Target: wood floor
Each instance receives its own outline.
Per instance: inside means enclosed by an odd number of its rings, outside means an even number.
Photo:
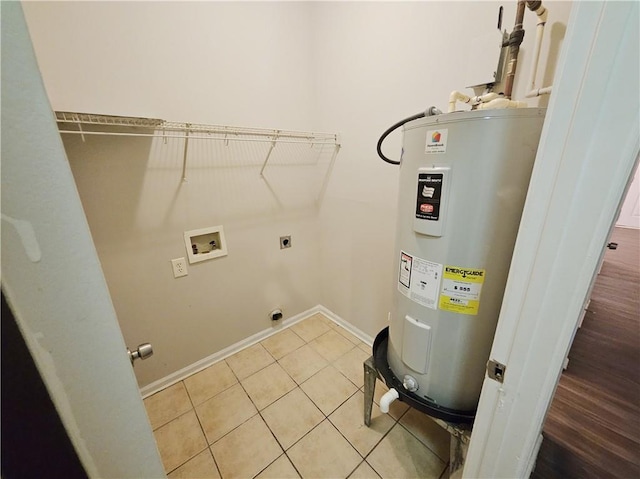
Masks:
[[[616,228],[610,241],[618,243],[617,250],[607,250],[601,271],[597,278],[582,326],[577,333],[569,355],[569,364],[562,376],[543,429],[544,438],[532,478],[640,478],[640,230]]]

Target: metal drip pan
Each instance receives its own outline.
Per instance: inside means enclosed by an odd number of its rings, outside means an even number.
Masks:
[[[466,411],[454,410],[431,403],[427,401],[415,394],[405,389],[402,383],[394,374],[388,364],[387,355],[389,328],[385,327],[376,337],[373,346],[373,354],[375,367],[382,376],[386,384],[390,388],[394,388],[398,393],[399,399],[414,408],[430,416],[441,419],[450,423],[461,424],[472,424],[475,418],[476,411]]]

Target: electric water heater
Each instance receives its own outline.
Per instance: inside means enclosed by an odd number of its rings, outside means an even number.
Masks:
[[[477,405],[496,326],[523,207],[546,110],[539,108],[478,110],[435,115],[409,122],[405,126],[400,172],[393,306],[385,348],[388,371],[401,393],[430,407],[433,415],[456,421],[458,412],[462,417],[472,417]]]

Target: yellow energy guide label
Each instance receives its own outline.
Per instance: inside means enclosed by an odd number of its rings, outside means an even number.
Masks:
[[[473,315],[477,315],[479,307],[481,290],[485,277],[485,270],[481,269],[474,269],[445,265],[442,280],[442,288],[439,300],[439,308],[443,310],[462,314]]]

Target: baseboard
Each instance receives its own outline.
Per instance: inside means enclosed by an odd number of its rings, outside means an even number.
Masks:
[[[365,333],[327,308],[321,305],[316,306],[317,310],[328,318],[348,331],[371,347],[372,347],[374,338]]]
[[[364,333],[322,305],[317,305],[290,318],[280,321],[276,326],[263,330],[228,347],[158,380],[151,383],[141,388],[140,392],[143,398],[150,396],[166,388],[183,380],[189,376],[205,369],[215,363],[220,361],[293,325],[318,313],[321,313],[329,319],[353,334],[364,342],[369,345],[373,345],[373,338]]]

